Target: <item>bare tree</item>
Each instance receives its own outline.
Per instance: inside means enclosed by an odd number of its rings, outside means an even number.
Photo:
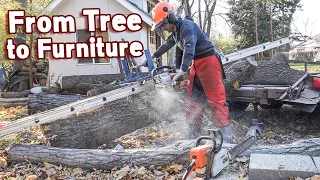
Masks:
[[[195,0],[180,0],[181,6],[182,6],[184,2],[185,7],[186,15],[189,15],[193,17],[197,14],[198,14],[199,25],[202,30],[204,30],[207,35],[210,36],[210,34],[212,27],[212,19],[214,15],[214,11],[217,3],[217,0],[198,0],[198,11],[192,12],[192,8],[195,3]],[[201,6],[200,1],[204,1],[205,5],[205,10],[203,11],[201,10]],[[202,18],[202,13],[204,13],[204,18]]]
[[[187,10],[186,14],[188,15],[192,15],[192,10],[191,10],[193,5],[194,5],[195,0],[183,0],[181,1],[185,1],[186,7],[186,12]]]
[[[210,34],[212,26],[212,19],[214,11],[216,6],[217,0],[204,0],[206,9],[205,14],[204,24],[203,29],[207,35],[208,36],[210,36]]]
[[[198,4],[199,18],[199,25],[202,30],[203,27],[202,25],[201,12],[202,14],[201,9],[201,0],[198,0]]]

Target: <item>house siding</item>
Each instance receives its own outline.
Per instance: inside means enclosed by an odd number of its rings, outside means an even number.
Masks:
[[[49,60],[50,70],[50,83],[52,86],[59,76],[82,75],[114,74],[120,73],[118,62],[116,58],[111,58],[111,62],[108,64],[78,64],[78,59],[62,60]],[[82,0],[65,0],[50,13],[55,14],[64,15],[69,14],[74,16],[76,20],[76,25],[77,29],[85,29],[85,19],[79,16],[83,8],[100,8],[101,13],[108,14],[116,14],[120,12],[126,15],[132,13],[115,0],[96,0],[92,1]],[[144,22],[142,31],[134,32],[120,32],[120,33],[109,31],[109,35],[110,41],[121,41],[122,38],[127,41],[140,41],[143,45],[146,50],[148,47],[147,34],[147,30],[148,26]],[[67,34],[51,34],[48,36],[53,38],[53,42],[75,42],[76,38],[75,33],[71,33]],[[138,64],[145,60],[145,55],[139,58],[135,58]],[[143,71],[147,71],[144,68]]]

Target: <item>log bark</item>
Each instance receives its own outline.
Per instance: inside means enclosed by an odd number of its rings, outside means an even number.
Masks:
[[[81,100],[86,98],[85,96],[75,95],[64,95],[54,94],[41,93],[37,94],[30,94],[28,97],[28,114],[32,114],[37,112],[39,111],[43,111],[47,110],[64,105],[69,104],[76,101]]]
[[[250,63],[251,61],[248,61],[247,58],[246,58],[224,65],[224,70],[226,75],[226,79],[224,81],[226,92],[228,94],[232,91],[234,83],[238,82],[240,85],[253,73],[256,68],[255,64],[254,63]],[[255,62],[253,59],[252,61]]]
[[[8,92],[0,93],[0,98],[17,98],[28,97],[29,93],[30,95],[30,90],[24,90],[26,91],[18,92]]]
[[[88,87],[88,86],[88,84],[107,84],[111,83],[116,80],[117,81],[121,81],[125,79],[124,75],[118,74],[106,74],[104,75],[91,75],[71,76],[64,76],[62,79],[62,90],[64,90],[75,93],[86,94],[88,90],[92,89],[94,87]],[[81,89],[79,93],[79,88],[76,87],[81,83],[83,84],[81,85],[87,85],[86,87],[87,87],[86,89]]]
[[[291,69],[289,65],[285,56],[281,53],[278,53],[273,56],[271,60],[268,60],[258,61],[258,66],[246,81],[243,82],[243,84],[251,84],[272,85],[292,85],[302,77],[305,73],[306,72],[302,71]]]
[[[88,91],[87,92],[87,97],[91,97],[94,96],[110,91],[114,90],[118,88],[116,85],[112,84],[107,84],[100,87],[97,87],[93,88]]]
[[[26,79],[25,81],[21,81],[19,84],[19,87],[18,92],[21,92],[29,89],[30,87],[29,83]]]
[[[195,147],[195,140],[181,140],[183,141],[178,141],[172,145],[165,147],[150,149],[115,150],[107,149],[109,150],[68,149],[58,148],[45,146],[33,145],[13,145],[8,152],[8,161],[14,163],[27,161],[37,163],[47,162],[53,164],[71,167],[80,167],[86,169],[94,169],[92,168],[110,170],[116,166],[120,167],[127,163],[132,163],[138,166],[148,167],[152,165],[159,166],[164,166],[169,165],[173,162],[185,165],[189,164],[189,152],[191,148]],[[295,143],[283,145],[271,146],[253,146],[242,154],[248,156],[253,153],[282,154],[298,154],[314,156],[320,156],[320,138],[316,139],[302,140]],[[236,145],[234,144],[224,144],[222,148],[230,149]]]
[[[186,165],[189,163],[188,152],[189,154],[190,147],[196,146],[194,141],[182,141],[166,147],[152,149],[130,150],[99,150],[77,149],[66,149],[35,145],[13,145],[8,152],[8,162],[12,163],[21,162],[27,160],[34,163],[38,162],[42,163],[44,162],[71,167],[80,167],[84,169],[91,169],[95,168],[100,169],[110,170],[116,166],[120,167],[127,163],[133,163],[138,166],[148,167],[152,165],[159,166],[164,166],[169,165],[173,162]]]
[[[79,148],[81,149],[85,148],[94,149],[102,145],[106,144],[107,147],[114,147],[116,139],[124,135],[132,132],[136,130],[147,126],[155,122],[163,120],[162,113],[163,111],[159,108],[155,108],[154,92],[142,92],[144,93],[134,95],[107,103],[96,109],[89,109],[86,111],[70,117],[55,121],[50,124],[50,130],[44,132],[51,145],[57,147]]]
[[[320,154],[320,138],[311,138],[313,139],[300,140],[290,144],[277,145],[269,146],[253,146],[249,149],[242,153],[241,155],[249,156],[254,153],[267,154],[296,154],[314,156],[319,156]],[[227,149],[230,149],[235,146],[231,144],[225,144],[223,147]]]
[[[28,98],[0,98],[0,106],[7,107],[7,108],[10,107],[25,106],[27,105]]]
[[[60,87],[56,86],[53,86],[49,87],[49,93],[54,94],[61,93],[62,91]]]
[[[116,85],[116,81],[114,81],[108,84],[98,83],[99,84],[89,83],[85,83],[85,82],[77,84],[74,88],[76,88],[72,91],[79,94],[87,94],[87,92],[93,89],[98,89],[103,87],[104,86],[108,86],[110,84],[114,85],[115,83]],[[117,87],[113,88],[116,89],[116,88]],[[110,87],[109,89],[111,89]]]

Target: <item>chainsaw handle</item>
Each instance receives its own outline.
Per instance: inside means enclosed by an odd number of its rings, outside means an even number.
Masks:
[[[217,151],[220,151],[222,147],[223,141],[223,136],[220,130],[218,130],[218,133],[220,134],[221,140],[221,144],[220,142],[218,149],[217,147]]]
[[[219,134],[221,143],[219,144],[219,148],[218,146],[216,150],[219,151],[221,150],[223,142],[223,136],[220,130],[215,131],[217,130],[209,130],[209,136],[211,131],[214,137],[218,137],[217,134],[218,133]]]
[[[197,139],[196,143],[196,147],[198,147],[199,146],[201,141],[206,139],[207,140],[211,140],[213,142],[213,146],[216,150],[216,140],[213,138],[209,136],[201,136]]]
[[[166,69],[164,68],[174,70],[175,73],[176,71],[176,69],[170,66],[161,66],[159,67],[158,67],[152,70],[151,73],[151,74],[153,78],[156,74],[154,72],[162,69]]]

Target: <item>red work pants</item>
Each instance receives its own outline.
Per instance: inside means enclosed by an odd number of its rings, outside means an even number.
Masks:
[[[201,122],[201,118],[203,114],[203,109],[206,99],[211,107],[213,114],[213,123],[218,127],[223,127],[230,124],[228,117],[229,111],[228,107],[226,103],[226,95],[224,85],[222,79],[222,69],[220,64],[216,56],[212,55],[212,56],[207,57],[193,61],[191,66],[187,90],[188,95],[187,104],[187,123],[192,124],[197,124]]]

